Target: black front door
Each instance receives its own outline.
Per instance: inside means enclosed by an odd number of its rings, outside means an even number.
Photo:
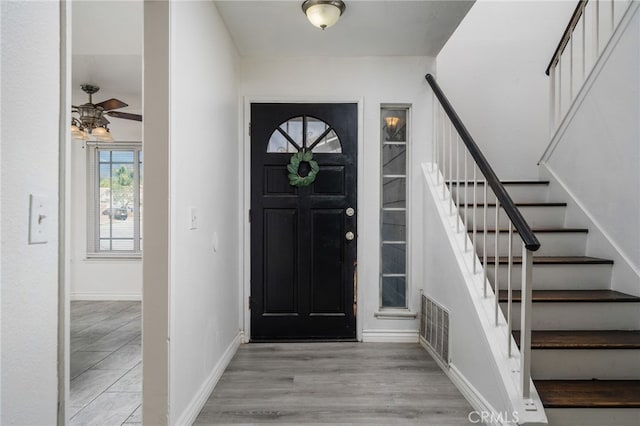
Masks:
[[[357,175],[357,104],[288,104],[256,103],[251,105],[251,335],[252,341],[269,340],[352,340],[356,339],[355,320],[354,276],[356,259]],[[291,158],[298,153],[307,155],[299,164]],[[317,172],[314,180],[302,179]]]

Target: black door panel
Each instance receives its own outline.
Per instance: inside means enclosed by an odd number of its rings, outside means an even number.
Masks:
[[[316,340],[355,339],[354,275],[357,247],[356,238],[350,241],[345,238],[347,231],[356,234],[356,215],[348,216],[345,211],[350,207],[357,211],[357,104],[273,104],[261,103],[251,105],[251,207],[252,211],[251,234],[251,339],[255,341],[278,340]],[[287,167],[294,150],[312,147],[315,141],[314,158],[320,169],[315,181],[307,187],[296,187],[289,184]],[[275,131],[274,141],[272,146],[268,142]],[[279,146],[285,152],[279,152],[272,147]]]

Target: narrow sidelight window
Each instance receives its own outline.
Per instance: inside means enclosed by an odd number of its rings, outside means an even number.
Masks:
[[[407,308],[407,285],[408,281],[407,268],[407,170],[408,124],[409,108],[405,106],[401,107],[383,107],[381,109],[381,241],[380,306],[384,308]]]

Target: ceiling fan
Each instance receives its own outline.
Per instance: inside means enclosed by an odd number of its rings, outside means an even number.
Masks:
[[[106,116],[123,119],[138,121],[142,121],[142,115],[123,112],[114,110],[129,106],[127,104],[117,99],[113,98],[94,104],[91,97],[100,90],[99,86],[88,84],[82,84],[81,89],[90,96],[87,103],[77,106],[72,106],[72,114],[78,114],[78,117],[72,117],[72,123],[71,132],[73,138],[88,140],[90,134],[96,139],[100,141],[112,141],[113,139],[107,126],[110,123]]]

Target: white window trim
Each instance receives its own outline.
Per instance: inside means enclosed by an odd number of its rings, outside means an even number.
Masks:
[[[108,260],[121,259],[138,260],[142,258],[142,250],[140,246],[141,237],[139,204],[140,196],[140,167],[133,167],[134,173],[134,215],[137,219],[134,223],[134,251],[99,251],[99,209],[96,190],[99,183],[99,162],[98,155],[99,149],[108,150],[134,150],[134,165],[139,164],[139,156],[142,149],[142,142],[112,142],[108,143],[92,141],[86,142],[87,152],[87,244],[86,260]]]
[[[395,109],[402,109],[406,110],[406,132],[405,141],[395,143],[392,141],[384,142],[382,133],[380,133],[379,143],[380,157],[380,166],[379,177],[380,181],[379,190],[379,242],[378,247],[380,268],[379,273],[378,298],[379,296],[378,311],[374,313],[375,318],[386,319],[414,319],[416,314],[411,311],[411,284],[410,280],[411,262],[411,239],[409,230],[411,206],[411,154],[411,131],[412,119],[411,115],[412,109],[412,104],[392,104],[388,103],[380,105],[380,120],[382,120],[382,114],[384,110]],[[383,276],[391,276],[397,274],[383,274],[382,269],[382,249],[383,245],[382,232],[383,211],[405,211],[405,221],[406,231],[404,243],[405,245],[405,273],[400,275],[405,276],[405,307],[391,307],[383,306],[382,299],[382,288]],[[391,175],[385,176],[383,173],[383,160],[382,149],[385,144],[388,145],[404,145],[406,148],[406,154],[405,175]],[[406,195],[405,208],[386,208],[383,210],[383,185],[385,177],[404,177]],[[382,131],[382,122],[380,124],[380,131]],[[392,241],[383,241],[387,243]]]

